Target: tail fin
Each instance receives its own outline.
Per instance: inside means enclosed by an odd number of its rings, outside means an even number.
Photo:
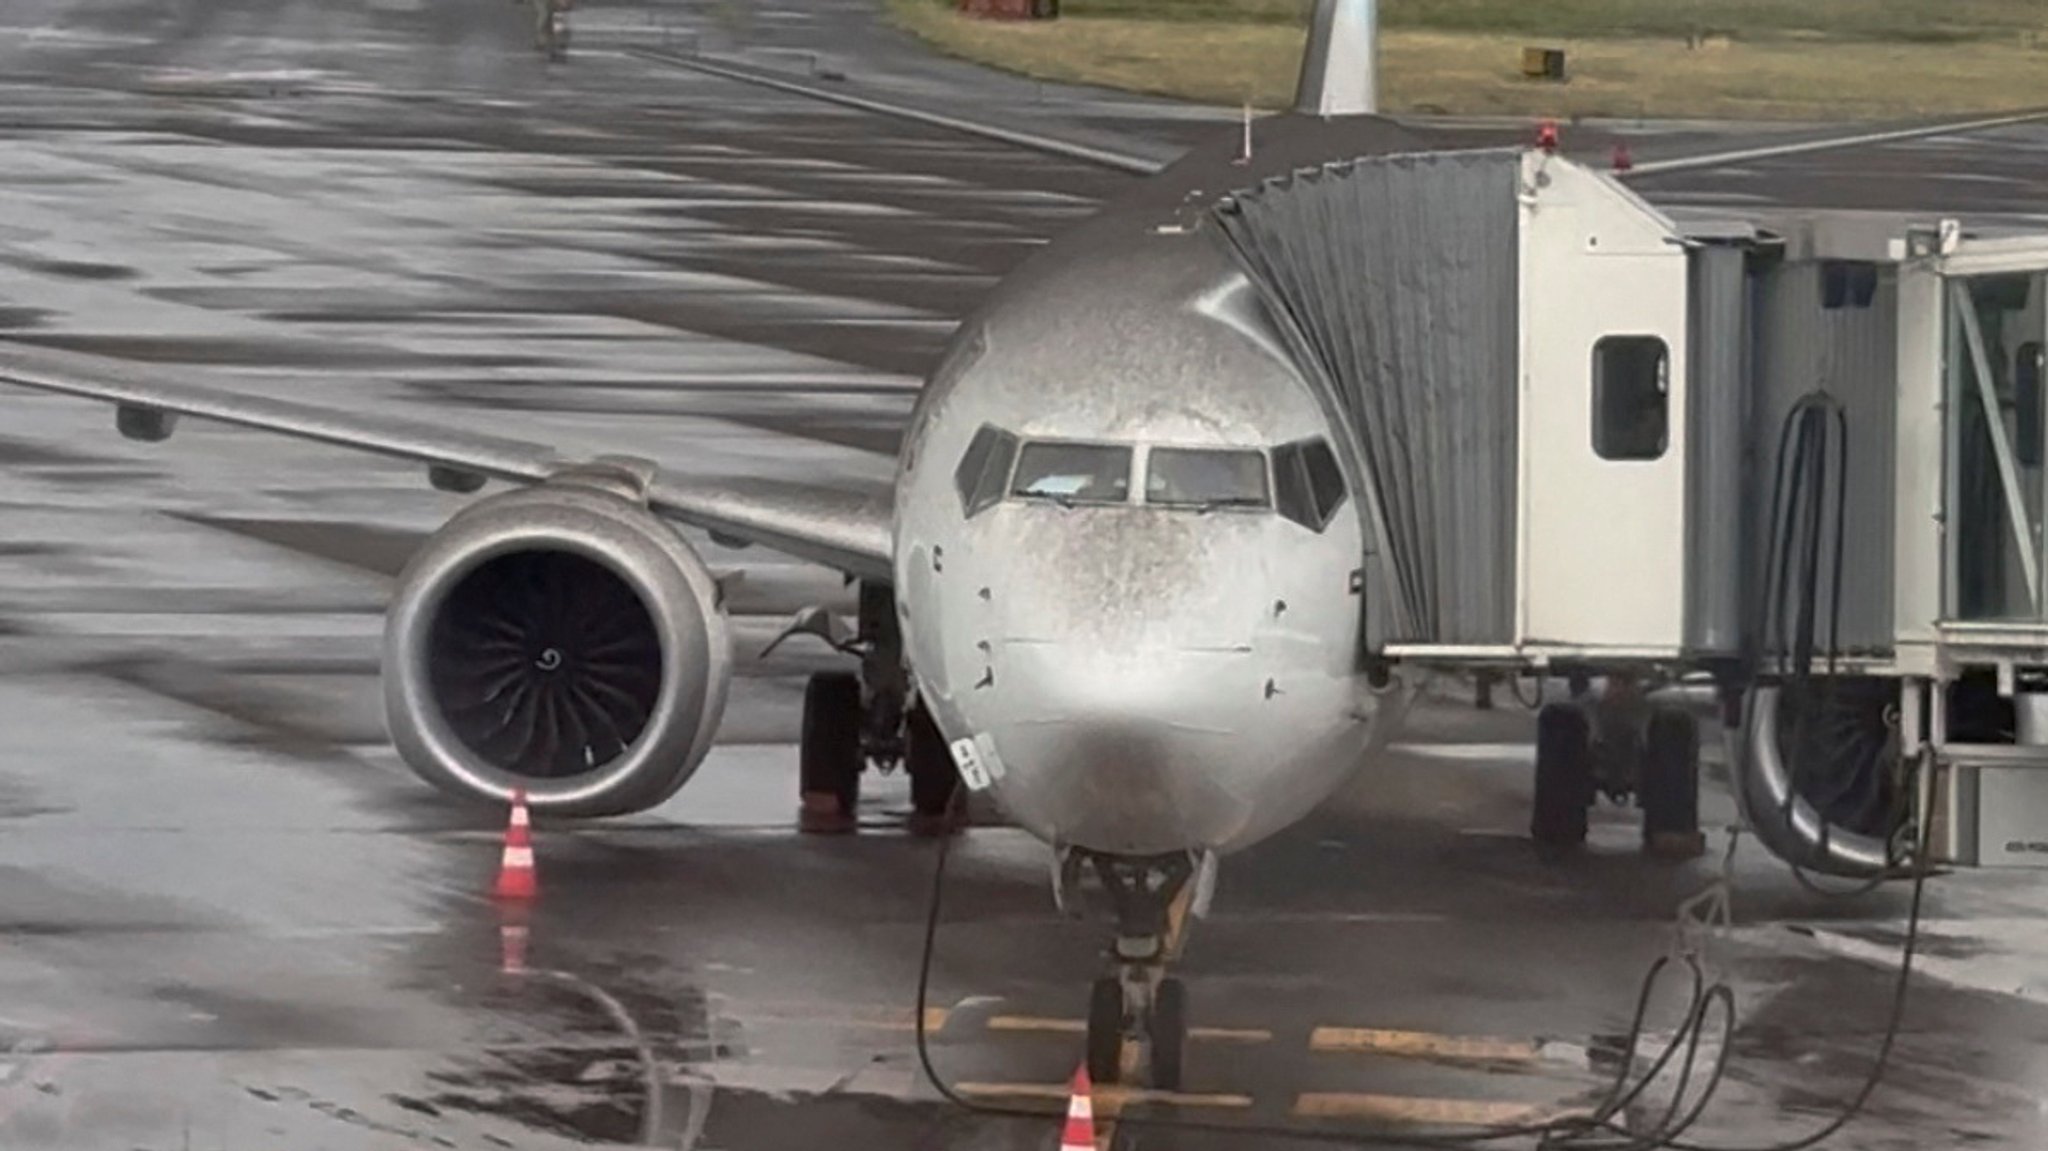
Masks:
[[[1297,113],[1325,116],[1377,113],[1378,18],[1377,0],[1316,0],[1308,41],[1299,76],[1295,105]]]

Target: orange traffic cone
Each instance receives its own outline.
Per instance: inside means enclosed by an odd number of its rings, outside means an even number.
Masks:
[[[1096,1137],[1093,1119],[1091,1082],[1085,1063],[1077,1069],[1072,1084],[1068,1111],[1059,1151],[1096,1151]]]
[[[502,899],[531,899],[537,895],[537,879],[530,836],[530,820],[524,789],[514,792],[509,824],[506,835],[500,869],[494,891],[496,897]]]

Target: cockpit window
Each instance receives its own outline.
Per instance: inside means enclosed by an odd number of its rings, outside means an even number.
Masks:
[[[1124,503],[1128,498],[1132,451],[1129,447],[1055,442],[1034,442],[1023,445],[1011,490],[1016,496],[1047,499],[1065,504],[1082,503]]]
[[[971,517],[1002,499],[1017,452],[1018,441],[1015,436],[989,425],[983,425],[973,437],[956,470],[956,483],[965,516]]]
[[[1282,516],[1318,532],[1325,528],[1347,498],[1340,467],[1329,444],[1320,437],[1284,444],[1273,451],[1276,508]]]
[[[1154,448],[1149,454],[1145,490],[1147,504],[1208,509],[1226,507],[1262,509],[1271,506],[1265,456],[1258,450],[1233,450]]]

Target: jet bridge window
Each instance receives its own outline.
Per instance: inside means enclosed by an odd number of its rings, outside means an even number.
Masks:
[[[1345,500],[1346,494],[1341,471],[1329,444],[1320,437],[1291,442],[1275,448],[1272,455],[1275,505],[1281,515],[1314,531],[1323,531]]]
[[[1149,452],[1145,489],[1147,504],[1172,507],[1265,509],[1271,506],[1265,456],[1258,450],[1235,450],[1155,448]]]
[[[1127,503],[1129,495],[1132,448],[1121,446],[1041,441],[1023,445],[1011,490],[1015,496],[1049,500],[1068,505],[1079,503]]]
[[[989,425],[984,425],[975,433],[956,470],[956,483],[965,516],[970,518],[1001,500],[1017,455],[1018,437]]]
[[[1648,461],[1663,457],[1668,445],[1669,356],[1667,344],[1657,336],[1608,336],[1596,343],[1593,354],[1593,446],[1602,459],[1621,461]]]

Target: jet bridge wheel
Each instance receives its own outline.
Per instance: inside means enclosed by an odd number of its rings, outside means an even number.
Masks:
[[[1540,710],[1538,720],[1534,800],[1530,829],[1533,841],[1546,853],[1568,850],[1583,844],[1588,832],[1588,811],[1595,797],[1590,722],[1583,708],[1570,704],[1550,704]]]
[[[800,743],[801,830],[808,833],[829,834],[850,832],[855,827],[860,775],[864,760],[862,741],[863,702],[859,677],[849,673],[822,673],[811,675],[806,685]]]

